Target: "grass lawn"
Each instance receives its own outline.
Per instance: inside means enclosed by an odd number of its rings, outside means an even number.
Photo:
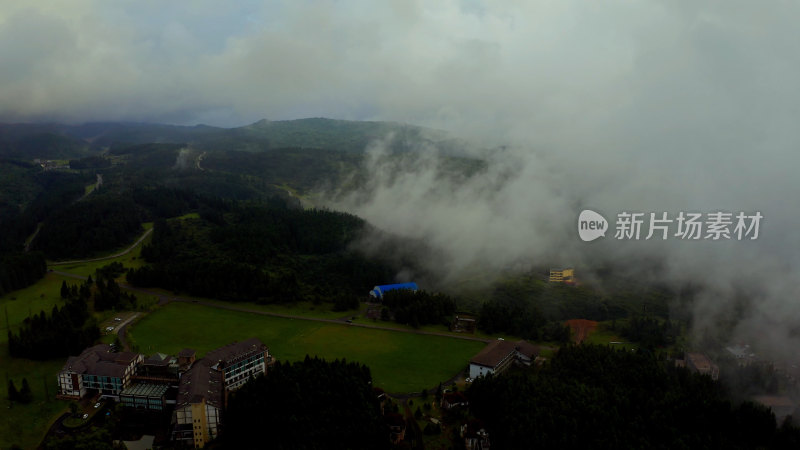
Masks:
[[[60,265],[52,267],[57,270],[83,276],[94,276],[97,269],[115,262],[121,262],[126,269],[131,268],[138,268],[146,264],[140,256],[142,246],[149,243],[152,238],[152,234],[145,239],[129,253],[118,257],[99,261],[95,261],[65,265]],[[109,254],[115,254],[128,248],[131,244],[127,244],[126,246],[107,253]],[[152,222],[143,223],[143,229],[146,230],[152,228]],[[118,280],[124,280],[124,275],[117,279]],[[136,240],[142,235],[138,234]]]
[[[235,303],[203,298],[202,300],[208,302],[217,304],[230,305],[232,304],[239,307],[275,313],[308,317],[330,319],[336,319],[349,316],[356,316],[361,313],[356,309],[344,311],[332,311],[333,304],[326,302],[316,305],[309,301],[305,301],[288,304],[259,304],[252,302],[235,302]],[[180,297],[194,298],[183,295]]]
[[[10,358],[7,345],[5,341],[0,347],[0,366],[2,370],[3,389],[0,389],[0,406],[5,412],[0,417],[0,448],[5,449],[17,444],[24,448],[35,448],[40,442],[52,421],[68,409],[68,402],[55,399],[55,395],[57,391],[57,374],[64,364],[65,359],[61,359],[45,361],[34,361],[26,359]],[[17,390],[21,388],[23,377],[27,379],[33,394],[33,402],[26,405],[15,403],[8,409],[9,403],[7,393],[7,379],[13,380]],[[45,382],[47,391],[45,395]]]
[[[614,348],[638,349],[639,345],[631,342],[621,337],[614,331],[609,329],[611,322],[600,322],[595,330],[585,339],[584,343],[602,345],[610,345]],[[617,322],[617,327],[622,323],[619,319]]]
[[[6,412],[0,416],[0,448],[4,449],[16,444],[26,448],[33,448],[37,446],[51,422],[67,409],[68,402],[56,400],[57,384],[56,376],[64,363],[64,359],[37,361],[10,357],[8,350],[8,331],[7,322],[12,331],[16,331],[23,320],[31,314],[37,314],[43,310],[49,315],[53,306],[63,304],[60,294],[60,285],[64,279],[71,280],[48,272],[43,279],[27,288],[12,292],[0,297],[0,371],[2,386],[0,390],[0,406]],[[13,380],[17,389],[21,388],[23,377],[27,379],[33,393],[33,402],[27,405],[15,404],[8,410],[9,403],[7,393],[8,380]]]
[[[213,349],[234,341],[254,337],[260,338],[269,348],[274,357],[283,361],[302,360],[307,354],[332,359],[342,358],[363,363],[371,368],[375,385],[391,392],[415,392],[425,388],[431,388],[453,376],[468,364],[468,360],[485,345],[479,342],[380,330],[375,330],[345,325],[318,323],[310,321],[269,317],[185,303],[172,303],[151,313],[140,321],[129,331],[140,351],[147,354],[155,352],[174,354],[186,347],[195,349],[200,356]]]
[[[49,315],[54,305],[62,306],[64,302],[60,297],[60,290],[61,284],[65,279],[69,283],[75,283],[75,280],[52,273],[46,273],[44,277],[36,283],[26,288],[8,293],[0,297],[0,343],[7,343],[7,323],[13,331],[27,316],[37,314],[43,310]]]
[[[175,217],[168,220],[175,220],[194,219],[198,219],[200,218],[199,213],[193,212],[192,213],[188,213],[181,216]]]
[[[506,340],[512,340],[516,341],[522,338],[502,333],[498,333],[490,334],[477,329],[474,333],[467,333],[451,332],[448,326],[442,325],[422,325],[416,328],[406,324],[402,324],[392,321],[383,321],[379,319],[374,320],[363,316],[359,316],[352,322],[365,324],[376,325],[403,330],[416,330],[450,334],[454,336],[462,336],[493,340],[501,337]],[[338,317],[342,317],[348,314],[346,313],[341,313]]]

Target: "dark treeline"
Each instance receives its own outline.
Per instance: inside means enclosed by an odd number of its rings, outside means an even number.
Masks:
[[[420,325],[437,324],[449,325],[452,317],[456,310],[456,303],[451,297],[438,293],[433,294],[420,290],[415,292],[407,289],[388,291],[383,297],[382,302],[396,322],[416,327]]]
[[[749,403],[735,405],[726,399],[720,386],[708,377],[680,369],[647,353],[616,351],[606,347],[581,345],[563,347],[549,365],[538,370],[514,373],[505,376],[480,378],[473,383],[467,392],[472,413],[485,423],[494,448],[581,448],[604,449],[633,448],[664,449],[682,448],[707,449],[799,448],[800,444],[800,430],[787,424],[777,428],[774,416],[768,409]]]
[[[160,287],[192,294],[231,300],[252,300],[264,302],[290,302],[299,300],[336,301],[342,297],[363,296],[377,280],[391,278],[394,272],[387,264],[367,259],[349,248],[363,226],[361,219],[344,213],[316,210],[289,209],[282,200],[273,200],[262,206],[232,206],[216,211],[209,206],[202,210],[200,219],[155,222],[152,242],[142,249],[142,255],[151,265],[129,271],[127,277],[130,282],[140,286]]]
[[[535,304],[529,301],[511,296],[502,296],[496,295],[481,307],[477,324],[480,329],[490,333],[507,333],[532,340],[540,340],[566,343],[569,339],[570,335],[570,329],[560,321],[553,321],[548,319]]]
[[[26,377],[24,378],[22,380],[21,388],[18,390],[12,379],[8,379],[8,400],[12,402],[17,402],[21,403],[26,404],[30,403],[33,399],[33,395]]]
[[[0,227],[3,231],[0,235],[0,251],[22,251],[26,238],[35,231],[37,224],[46,219],[49,215],[54,214],[69,206],[83,194],[88,178],[82,175],[55,171],[42,172],[36,168],[32,168],[25,174],[10,172],[6,167],[0,166],[0,175],[13,177],[14,188],[4,192],[5,201],[0,201]]]
[[[647,348],[663,347],[674,344],[681,331],[679,324],[668,319],[662,320],[652,317],[635,315],[627,320],[627,323],[619,328],[622,335],[626,338],[642,345]]]
[[[225,427],[222,444],[222,448],[262,448],[267,441],[270,449],[380,449],[389,447],[388,430],[381,415],[380,405],[371,385],[371,376],[369,368],[361,364],[336,360],[331,362],[316,358],[307,358],[303,361],[288,363],[277,362],[267,374],[250,381],[231,395],[226,413]]]
[[[124,310],[135,309],[137,305],[137,300],[136,296],[130,293],[122,292],[118,284],[114,281],[113,277],[103,277],[98,271],[97,281],[95,283],[96,289],[93,294],[93,302],[95,310],[99,311],[110,310]]]
[[[85,285],[78,289],[76,285],[64,290],[65,284],[62,288],[62,296],[66,295],[66,302],[61,308],[54,306],[50,315],[46,315],[44,311],[25,320],[17,334],[8,332],[10,354],[14,357],[20,357],[41,360],[78,354],[85,348],[92,345],[100,336],[96,322],[90,313],[87,304],[90,294],[90,289]]]
[[[480,315],[478,327],[490,333],[503,332],[528,338],[566,342],[568,336],[563,325],[564,321],[577,318],[600,321],[639,317],[628,330],[633,340],[647,339],[650,346],[666,345],[674,341],[675,334],[680,328],[680,322],[666,323],[669,313],[667,306],[671,294],[663,289],[639,287],[632,284],[604,293],[587,286],[572,286],[555,283],[544,283],[532,277],[520,277],[497,284],[485,302],[476,308]]]
[[[92,169],[106,168],[111,167],[112,164],[110,159],[97,155],[92,156],[88,156],[80,159],[74,160],[70,160],[69,163],[70,168],[75,170]]]
[[[0,256],[0,296],[8,292],[26,287],[38,281],[46,272],[46,263],[43,255],[39,252],[26,253],[20,252],[16,252]]]
[[[158,218],[166,218],[179,216],[198,208],[203,200],[199,199],[198,196],[188,191],[174,188],[170,188],[159,186],[153,187],[136,187],[131,190],[130,196],[135,203],[145,209],[145,218],[151,220]]]
[[[91,197],[53,215],[44,223],[34,244],[34,248],[41,250],[50,258],[72,258],[88,256],[99,251],[112,249],[130,243],[141,230],[141,216],[135,203],[128,197],[112,195],[100,195]]]

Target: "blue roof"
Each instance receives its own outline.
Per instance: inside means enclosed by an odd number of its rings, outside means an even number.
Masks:
[[[408,289],[416,291],[419,288],[415,282],[410,282],[408,283],[404,283],[392,284],[376,286],[374,288],[370,293],[376,297],[381,298],[383,294],[389,291],[400,289]]]

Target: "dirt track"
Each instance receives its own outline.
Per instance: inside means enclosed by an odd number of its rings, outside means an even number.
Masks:
[[[565,324],[573,330],[574,334],[574,341],[577,345],[581,343],[597,328],[598,322],[584,319],[573,319],[565,322]]]

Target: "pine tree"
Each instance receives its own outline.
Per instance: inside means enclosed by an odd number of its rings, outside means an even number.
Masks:
[[[8,397],[9,401],[18,401],[19,399],[19,394],[13,382],[13,380],[9,380],[8,383]]]
[[[22,388],[18,394],[19,401],[26,404],[31,402],[33,398],[32,393],[30,387],[26,378],[23,378],[22,384]]]
[[[60,293],[62,299],[66,299],[69,295],[69,290],[67,286],[65,279],[62,283]]]

